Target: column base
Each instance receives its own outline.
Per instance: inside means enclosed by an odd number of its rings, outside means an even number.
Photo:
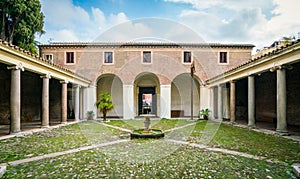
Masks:
[[[256,125],[254,124],[248,124],[248,128],[253,129],[257,128],[256,127]]]
[[[40,128],[50,128],[50,126],[48,125],[44,125]]]
[[[276,129],[276,133],[279,135],[284,136],[289,136],[290,135],[287,130],[282,130]]]
[[[238,124],[234,121],[230,121],[230,124],[233,125]]]
[[[61,122],[61,124],[67,124],[67,122],[63,121],[65,122]]]
[[[22,131],[17,131],[15,132],[11,132],[8,134],[12,135],[16,135],[20,133]]]

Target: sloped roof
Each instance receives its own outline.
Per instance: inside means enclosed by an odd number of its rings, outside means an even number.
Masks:
[[[75,73],[70,70],[69,69],[57,64],[53,63],[51,63],[43,58],[24,49],[20,47],[9,43],[0,39],[0,45],[5,48],[8,49],[12,50],[16,52],[21,55],[21,54],[26,56],[39,62],[41,62],[45,64],[46,65],[50,65],[50,66],[55,68],[59,70],[62,70],[68,73],[73,75],[74,76],[78,76],[76,77],[89,81],[91,81]]]
[[[211,43],[188,43],[178,42],[180,43],[172,42],[52,42],[54,43],[38,45],[42,48],[53,47],[121,47],[171,47],[192,47],[213,48],[224,47],[231,48],[229,47],[236,48],[252,48],[255,46],[251,44],[231,44]]]
[[[243,63],[228,70],[223,73],[211,78],[205,81],[208,81],[216,79],[223,76],[225,74],[227,74],[239,69],[245,66],[255,62],[262,59],[273,56],[274,55],[278,54],[284,51],[288,48],[295,45],[300,44],[300,39],[296,40],[298,41],[292,41],[292,42],[271,51],[263,54]]]

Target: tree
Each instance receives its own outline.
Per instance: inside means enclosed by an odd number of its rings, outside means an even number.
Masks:
[[[33,53],[37,54],[37,46],[36,48],[37,43],[35,40],[35,35],[37,34],[41,35],[46,32],[43,30],[44,22],[44,16],[41,10],[41,5],[39,0],[0,0],[0,19],[1,17],[0,23],[1,27],[0,32],[0,38],[10,43],[18,46]]]
[[[106,116],[107,112],[113,109],[114,108],[114,104],[113,106],[111,96],[109,93],[101,93],[99,96],[100,99],[96,102],[96,107],[100,109],[101,112],[102,110],[103,116],[103,120],[106,121]]]

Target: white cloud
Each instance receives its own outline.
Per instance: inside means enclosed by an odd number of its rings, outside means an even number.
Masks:
[[[42,10],[45,16],[45,25],[46,33],[36,40],[46,44],[50,38],[54,41],[92,41],[102,32],[114,25],[127,21],[127,16],[123,13],[111,14],[106,17],[102,11],[98,8],[91,7],[91,13],[89,14],[86,10],[79,6],[74,5],[71,0],[63,0],[65,1],[57,0],[41,0]]]
[[[53,36],[58,37],[56,38],[61,40],[59,41],[79,41],[79,40],[75,33],[72,31],[65,29],[61,29],[63,30],[55,31],[53,32]]]
[[[247,1],[225,0],[216,0],[212,1],[202,0],[165,0],[165,1],[177,3],[187,3],[192,5],[195,9],[188,9],[181,11],[178,17],[179,21],[187,25],[199,33],[204,39],[204,40],[216,42],[238,42],[253,43],[259,48],[270,45],[274,41],[279,39],[280,37],[294,35],[300,32],[300,20],[299,22],[300,12],[298,8],[300,5],[300,0],[268,0],[264,1],[258,0]]]
[[[194,7],[180,11],[173,21],[153,19],[145,19],[129,21],[125,13],[121,12],[113,14],[105,15],[101,9],[92,6],[89,12],[81,7],[73,5],[72,0],[51,0],[42,0],[42,9],[45,15],[45,24],[46,34],[36,40],[46,43],[51,37],[55,41],[92,41],[96,39],[100,41],[128,41],[138,39],[164,39],[168,41],[202,41],[201,38],[207,42],[240,43],[253,43],[259,48],[269,45],[274,41],[284,36],[296,35],[300,30],[300,22],[298,19],[300,15],[298,8],[300,5],[300,0],[257,0],[247,1],[225,0],[216,0],[212,1],[204,0],[165,0],[165,1],[177,3],[189,3]],[[195,31],[199,36],[195,38]],[[185,24],[188,28],[180,24]],[[113,27],[118,24],[122,24],[115,27]]]
[[[269,5],[269,4],[271,0],[253,0],[249,1],[243,0],[165,0],[163,1],[169,2],[180,3],[184,3],[193,5],[194,8],[202,10],[202,9],[206,9],[214,7],[221,7],[223,8],[237,10],[242,8],[240,7],[254,8],[261,7]]]

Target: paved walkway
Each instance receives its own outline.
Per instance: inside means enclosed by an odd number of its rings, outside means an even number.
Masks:
[[[27,127],[26,125],[27,130],[24,130],[20,132],[13,134],[9,134],[1,136],[0,135],[0,140],[3,140],[12,138],[22,136],[28,135],[39,132],[50,130],[57,128],[61,128],[60,127],[69,125],[81,122],[87,120],[81,120],[79,121],[74,121],[68,122],[64,124],[60,123],[56,123],[55,125],[52,125],[47,128],[41,128],[41,125],[34,123],[27,123]]]
[[[80,152],[81,151],[89,150],[102,147],[108,146],[125,142],[127,142],[130,140],[118,140],[116,141],[110,142],[97,144],[89,146],[82,147],[65,151],[53,153],[47,154],[40,156],[29,158],[18,160],[2,164],[0,164],[0,166],[10,165],[13,166],[24,163],[33,162],[31,161],[36,161],[48,158],[51,158],[63,155]]]
[[[293,135],[295,133],[294,131],[292,135],[282,135],[281,135],[275,131],[273,130],[266,129],[264,128],[257,127],[253,128],[250,128],[252,130],[258,132],[266,134],[274,135],[278,135],[285,138],[300,142],[300,134],[299,136],[297,132],[297,135]],[[224,123],[223,121],[224,124],[231,125],[243,128],[249,128],[248,126],[244,124],[235,123],[233,124],[230,122],[225,121]]]
[[[231,150],[219,148],[208,147],[208,146],[200,144],[185,142],[187,141],[181,141],[170,139],[165,139],[166,141],[178,144],[192,146],[190,147],[195,147],[206,150],[210,151],[223,153],[233,155],[239,156],[252,159],[259,160],[266,160],[267,162],[276,163],[280,163],[284,164],[286,163],[273,159],[268,159],[265,157],[257,156],[250,154],[245,153]]]

